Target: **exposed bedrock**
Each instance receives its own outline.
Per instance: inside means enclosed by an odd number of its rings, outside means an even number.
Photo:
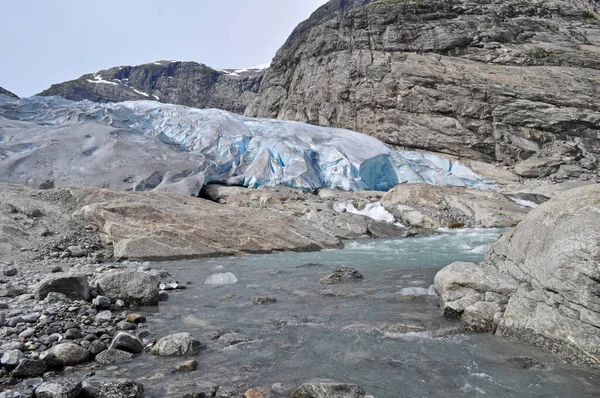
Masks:
[[[600,108],[597,91],[600,80],[600,29],[593,3],[586,0],[480,1],[453,0],[398,1],[392,0],[332,0],[299,25],[276,55],[264,80],[258,97],[246,110],[247,115],[303,121],[324,126],[344,127],[374,136],[389,144],[447,153],[475,159],[501,161],[511,165],[536,154],[542,158],[554,156],[553,143],[565,141],[573,148],[572,161],[578,166],[596,169],[600,148]]]
[[[442,307],[445,315],[460,316],[473,330],[494,331],[498,335],[548,349],[571,363],[600,366],[600,241],[600,185],[595,184],[574,189],[561,194],[535,209],[516,227],[502,236],[488,251],[484,262],[478,265],[469,263],[454,263],[440,271],[435,278],[436,291],[441,295]]]
[[[209,200],[166,193],[148,192],[142,193],[116,192],[95,188],[65,188],[45,190],[36,190],[17,185],[0,184],[0,255],[10,257],[20,253],[22,248],[39,250],[40,254],[50,254],[62,247],[80,242],[89,250],[88,258],[109,251],[116,258],[145,259],[160,260],[289,250],[293,251],[318,250],[341,245],[340,239],[329,233],[287,214],[267,209],[234,208],[217,204]]]

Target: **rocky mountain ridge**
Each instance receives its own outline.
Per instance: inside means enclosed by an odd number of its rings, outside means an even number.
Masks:
[[[231,69],[219,70],[194,62],[161,61],[135,66],[122,66],[84,75],[75,80],[53,85],[37,95],[44,96],[59,96],[75,101],[88,100],[102,103],[141,100],[150,100],[201,108],[217,108],[236,113],[243,113],[249,101],[255,97],[264,76],[266,65],[248,69],[236,70]]]
[[[18,96],[11,92],[1,87],[0,88],[0,95],[3,95],[14,98],[19,98]]]
[[[391,145],[435,151],[487,161],[498,161],[511,165],[535,155],[543,158],[556,153],[552,146],[565,141],[574,149],[568,156],[576,160],[588,159],[595,170],[600,152],[600,112],[596,92],[600,79],[600,27],[596,2],[559,0],[547,1],[457,1],[332,0],[299,25],[276,55],[262,85],[259,95],[246,111],[247,115],[300,121],[326,126],[345,127],[374,136]]]

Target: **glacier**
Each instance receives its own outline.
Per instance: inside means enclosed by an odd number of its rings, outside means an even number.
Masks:
[[[17,100],[0,95],[0,178],[10,182],[36,184],[46,180],[58,185],[74,184],[104,186],[115,189],[172,191],[187,194],[196,194],[205,183],[221,183],[256,188],[263,186],[284,186],[309,189],[329,188],[347,190],[369,190],[386,191],[401,183],[423,183],[493,190],[495,183],[477,175],[462,163],[430,154],[393,149],[375,138],[345,129],[321,127],[297,122],[252,118],[214,109],[199,109],[148,101],[100,104],[87,101],[75,102],[58,97],[34,97]],[[38,174],[26,169],[38,165]]]

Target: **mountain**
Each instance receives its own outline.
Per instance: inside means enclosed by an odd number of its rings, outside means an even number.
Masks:
[[[243,113],[249,101],[254,98],[260,86],[267,65],[243,70],[221,70],[213,69],[205,65],[193,62],[162,61],[143,65],[116,67],[91,74],[87,74],[75,80],[53,85],[38,96],[60,96],[74,101],[89,100],[95,102],[117,102],[137,100],[151,100],[200,108],[216,108],[238,113]]]
[[[559,157],[574,167],[596,170],[600,153],[600,25],[595,0],[486,0],[331,0],[297,27],[275,57],[263,81],[259,95],[246,110],[246,115],[299,121],[326,126],[342,127],[371,135],[391,145],[446,153],[478,160],[502,162],[509,166],[526,159],[531,163],[545,164]],[[559,166],[552,166],[537,174],[546,175],[556,171]]]
[[[254,187],[281,185],[306,189],[333,188],[348,190],[387,190],[402,182],[424,182],[435,184],[483,188],[493,186],[461,164],[430,155],[394,150],[372,137],[347,130],[321,127],[295,122],[250,118],[215,109],[204,110],[148,101],[138,101],[104,104],[71,101],[56,97],[38,97],[16,100],[0,97],[0,129],[4,133],[0,144],[0,181],[43,187],[80,185],[102,187],[118,190],[148,191],[153,190],[176,192],[187,195],[197,195],[205,183],[213,182]]]
[[[11,92],[1,87],[0,88],[0,95],[4,95],[9,97],[18,98],[19,98],[18,96]]]

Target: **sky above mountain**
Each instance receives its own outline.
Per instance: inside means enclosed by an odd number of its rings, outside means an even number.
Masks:
[[[299,22],[304,20],[327,0],[127,0],[82,1],[78,0],[25,0],[21,1],[0,1],[0,15],[4,16],[0,29],[0,86],[20,96],[30,96],[47,88],[52,84],[74,79],[84,74],[121,65],[134,65],[163,60],[195,61],[217,68],[245,68],[269,62]]]

